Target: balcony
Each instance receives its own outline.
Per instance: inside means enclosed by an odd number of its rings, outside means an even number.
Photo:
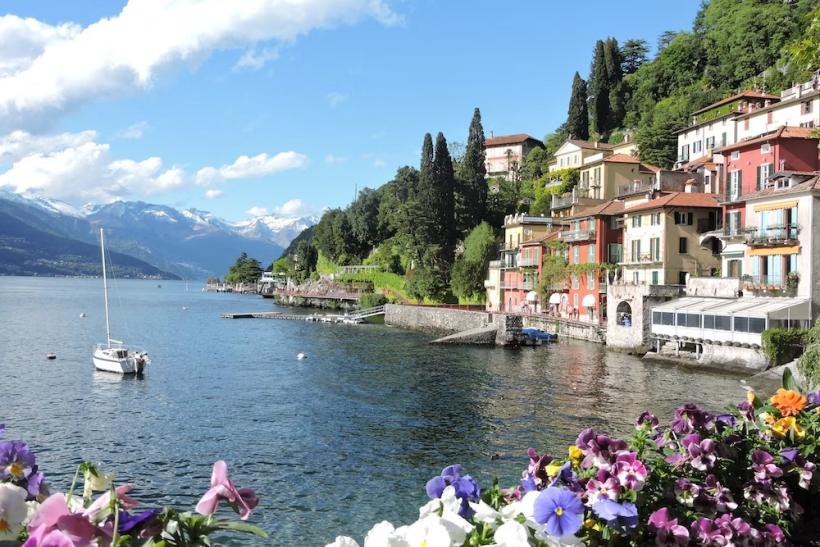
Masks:
[[[526,279],[528,280],[524,280],[519,283],[518,288],[524,290],[534,290],[535,286],[535,282],[531,279]]]
[[[800,228],[797,226],[772,226],[765,229],[760,229],[752,228],[746,230],[745,237],[747,245],[754,247],[785,245],[797,244]]]
[[[489,263],[489,268],[492,269],[498,269],[502,267],[502,261],[500,260],[491,260]]]
[[[554,195],[552,197],[551,209],[562,209],[571,207],[573,204],[577,203],[577,198],[574,193],[573,193],[562,196],[558,196]]]
[[[760,275],[754,276],[746,275],[742,276],[743,289],[758,295],[771,296],[794,296],[797,291],[800,279],[800,275],[796,272],[790,272],[784,275],[780,274],[770,275]]]
[[[662,261],[660,257],[656,256],[652,253],[642,253],[638,255],[632,255],[628,257],[628,259],[623,262],[624,264],[635,265],[657,263]]]
[[[646,193],[655,189],[656,186],[655,181],[637,181],[630,184],[621,186],[618,189],[618,197],[642,193]]]
[[[559,237],[561,241],[568,242],[576,242],[583,241],[594,240],[596,236],[596,231],[594,228],[582,230],[568,231],[560,232]]]
[[[518,267],[537,267],[541,265],[539,259],[528,257],[521,257],[518,261]]]

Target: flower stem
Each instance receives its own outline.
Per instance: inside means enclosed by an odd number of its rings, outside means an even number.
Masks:
[[[80,463],[75,471],[70,487],[66,495],[66,505],[69,506],[73,495],[73,492],[76,486],[77,481],[79,477],[79,473],[82,466]]]

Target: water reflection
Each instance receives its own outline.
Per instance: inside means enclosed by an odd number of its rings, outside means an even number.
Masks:
[[[259,490],[263,504],[251,520],[272,533],[271,545],[319,545],[341,531],[360,536],[378,519],[406,522],[417,517],[417,508],[424,500],[424,482],[447,464],[460,463],[486,483],[495,474],[508,484],[519,476],[529,446],[562,454],[583,427],[592,426],[614,434],[629,434],[634,418],[647,406],[668,419],[676,406],[693,398],[715,409],[742,397],[738,378],[645,363],[631,356],[609,352],[599,345],[568,341],[535,350],[434,347],[424,335],[381,326],[358,327],[287,321],[231,321],[219,319],[224,311],[271,309],[270,302],[246,296],[185,292],[184,283],[164,282],[162,291],[150,283],[120,282],[118,291],[129,312],[127,339],[149,347],[153,361],[143,379],[92,371],[91,349],[105,327],[100,313],[78,320],[80,311],[97,309],[100,292],[97,280],[0,279],[0,310],[5,322],[0,334],[1,419],[11,436],[30,440],[56,488],[65,488],[76,464],[86,459],[98,462],[122,479],[136,481],[138,499],[190,508],[208,487],[211,465],[217,459],[226,459],[235,483]],[[60,350],[57,362],[44,361],[43,339]],[[301,350],[310,356],[302,362],[294,358]]]

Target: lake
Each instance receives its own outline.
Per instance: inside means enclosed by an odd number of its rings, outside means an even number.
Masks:
[[[231,478],[238,486],[255,488],[262,502],[249,521],[268,530],[271,545],[323,545],[340,533],[360,537],[375,523],[386,518],[398,525],[413,521],[425,500],[424,483],[448,464],[460,463],[483,484],[499,475],[503,485],[513,485],[527,463],[526,451],[529,446],[563,455],[581,428],[592,426],[613,434],[629,435],[636,416],[647,407],[667,421],[676,406],[691,399],[717,410],[744,397],[738,377],[645,362],[591,343],[566,341],[543,348],[519,350],[429,346],[430,336],[377,325],[337,325],[296,321],[220,319],[223,312],[271,310],[272,302],[248,295],[204,293],[199,283],[114,280],[111,290],[112,336],[148,349],[153,361],[144,378],[126,378],[93,371],[91,348],[105,336],[101,281],[96,279],[0,278],[0,422],[7,425],[7,438],[24,439],[34,447],[52,490],[66,489],[76,465],[87,459],[116,474],[118,481],[137,483],[133,495],[147,505],[171,503],[190,509],[208,487],[212,462],[226,459]],[[45,360],[49,351],[57,352],[57,361]],[[308,353],[307,360],[296,360],[298,351]],[[233,544],[249,544],[245,536]]]

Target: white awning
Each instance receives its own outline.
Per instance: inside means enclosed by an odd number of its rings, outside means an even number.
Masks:
[[[596,300],[595,296],[591,294],[587,294],[582,300],[582,306],[588,308],[594,308],[596,304]]]
[[[734,255],[742,256],[744,253],[747,247],[745,243],[731,243],[724,248],[721,253],[722,256],[736,256]]]
[[[697,313],[712,315],[728,315],[746,317],[760,317],[774,319],[809,320],[811,316],[810,304],[809,299],[769,297],[717,298],[685,297],[669,301],[659,306],[653,307],[652,311],[668,312]]]
[[[561,300],[561,294],[559,293],[552,293],[549,298],[549,304],[560,304]]]
[[[527,301],[534,302],[538,300],[538,296],[536,291],[531,291],[527,293],[526,298]]]

